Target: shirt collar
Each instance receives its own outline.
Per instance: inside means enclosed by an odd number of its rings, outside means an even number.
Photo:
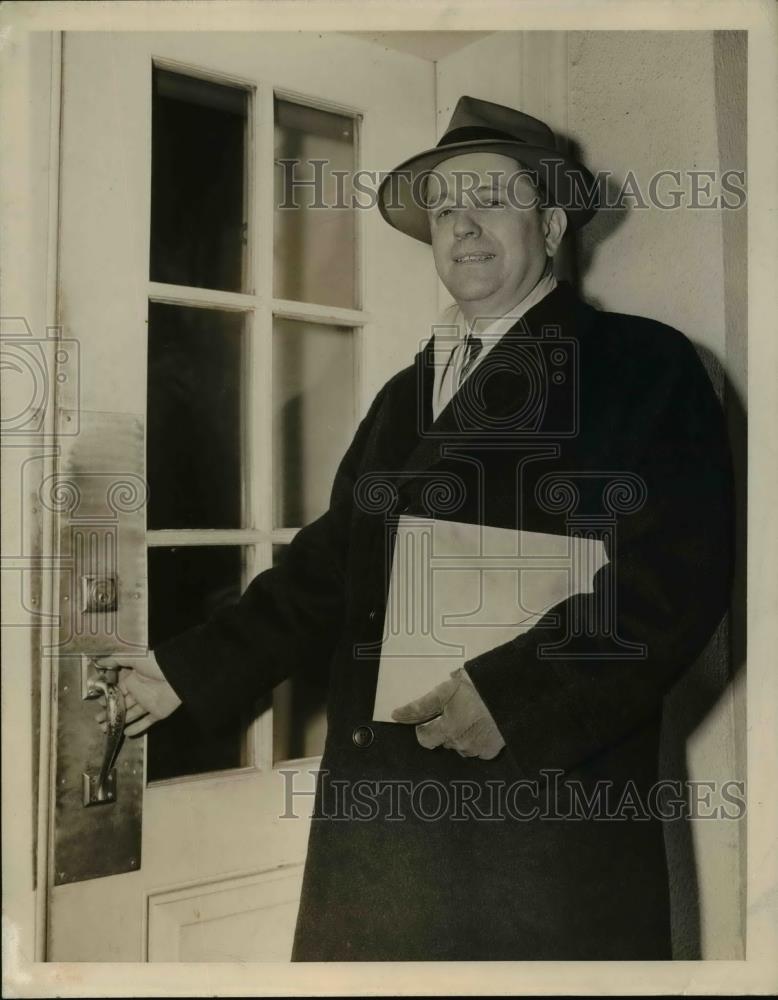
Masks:
[[[557,281],[554,275],[552,262],[549,257],[544,273],[528,295],[503,316],[496,318],[485,326],[476,334],[482,341],[485,348],[490,348],[531,308],[557,287]],[[440,354],[447,358],[455,347],[463,341],[470,328],[457,304],[453,303],[443,309],[439,316],[434,337],[433,349],[436,355]]]

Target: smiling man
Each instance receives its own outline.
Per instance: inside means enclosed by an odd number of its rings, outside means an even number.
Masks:
[[[377,395],[339,467],[327,512],[298,533],[278,564],[255,578],[238,604],[124,667],[130,736],[182,706],[207,730],[229,725],[249,703],[290,675],[307,672],[329,677],[328,731],[316,796],[294,951],[295,960],[661,959],[671,957],[668,879],[656,786],[663,695],[703,649],[727,607],[730,569],[730,469],[722,410],[694,348],[681,333],[649,319],[597,311],[553,275],[553,260],[566,229],[578,229],[594,212],[580,194],[592,177],[558,151],[549,127],[515,109],[463,96],[440,143],[391,171],[378,194],[383,218],[407,236],[431,245],[437,271],[455,301],[444,325]],[[607,555],[590,584],[578,583],[520,629],[464,660],[453,645],[447,678],[393,709],[392,721],[377,721],[374,709],[396,539],[401,526],[430,522],[468,540],[509,537],[518,549],[540,538],[553,540],[564,553],[593,542]]]
[[[540,197],[528,173],[517,160],[497,153],[476,152],[452,157],[439,164],[434,175],[439,189],[435,198],[427,201],[433,253],[437,272],[469,324],[503,316],[526,298],[539,282],[556,252],[566,229],[566,214],[557,205],[539,209]],[[468,178],[478,182],[472,189],[463,183]]]
[[[441,317],[442,325],[455,324],[460,328],[460,347],[452,352],[444,340],[440,348],[444,353],[435,385],[433,409],[437,415],[461,383],[457,362],[470,370],[523,314],[556,286],[552,263],[568,224],[564,210],[555,205],[540,208],[540,195],[527,170],[517,160],[498,153],[476,152],[450,157],[437,166],[425,186],[430,235],[437,272],[456,304]],[[429,197],[430,188],[436,191],[434,198]]]

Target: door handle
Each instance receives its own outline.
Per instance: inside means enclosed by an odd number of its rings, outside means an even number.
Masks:
[[[90,700],[103,697],[105,701],[107,729],[103,758],[99,772],[83,772],[84,806],[90,806],[116,802],[116,772],[114,766],[123,741],[126,712],[126,701],[118,683],[118,671],[114,668],[104,669],[100,668],[90,660],[91,668],[87,677],[85,697]]]
[[[57,441],[60,453],[56,471],[36,507],[50,506],[56,519],[58,605],[56,699],[51,716],[54,740],[52,768],[53,826],[51,869],[55,887],[135,871],[141,867],[145,739],[129,739],[124,727],[132,716],[130,697],[122,698],[117,683],[125,674],[103,670],[91,657],[143,655],[148,646],[145,445],[145,415],[78,408],[57,410]],[[103,732],[94,718],[100,706],[107,721]]]

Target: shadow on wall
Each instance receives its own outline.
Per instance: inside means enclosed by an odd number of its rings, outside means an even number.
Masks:
[[[599,210],[579,234],[568,230],[560,248],[556,269],[558,277],[566,279],[582,295],[582,282],[591,267],[598,249],[625,222],[630,209],[626,206]],[[608,205],[616,205],[622,186],[621,180],[608,174],[596,197],[598,203]],[[560,142],[574,161],[583,162],[584,158],[578,144],[571,140],[564,140]],[[586,300],[598,309],[607,308],[593,296],[586,296]]]
[[[682,675],[665,699],[660,756],[660,778],[686,782],[688,776],[687,744],[692,735],[714,709],[730,685],[746,666],[745,630],[746,612],[745,568],[746,552],[745,544],[747,515],[746,488],[747,420],[744,405],[715,355],[704,347],[695,345],[727,414],[735,480],[733,537],[735,549],[735,572],[730,609],[696,663]],[[690,822],[667,824],[664,831],[670,877],[674,959],[689,960],[720,956],[703,956],[698,881]]]
[[[713,385],[726,410],[735,476],[735,513],[734,538],[736,566],[730,610],[698,659],[682,676],[665,698],[659,768],[659,778],[685,783],[689,780],[687,748],[692,736],[724,696],[730,684],[745,667],[746,602],[745,579],[746,540],[747,418],[744,404],[716,356],[704,346],[694,344]],[[666,824],[665,837],[671,897],[673,953],[674,960],[697,960],[703,959],[699,883],[691,823],[685,820]],[[556,269],[558,276],[569,281],[580,295],[597,308],[606,308],[597,298],[582,293],[582,285],[600,248],[626,220],[630,210],[629,204],[597,213],[580,234],[570,232],[564,239]],[[621,186],[620,178],[609,176],[600,197],[614,205]],[[572,141],[566,145],[573,158],[580,159],[580,151]],[[687,804],[692,795],[687,791]]]

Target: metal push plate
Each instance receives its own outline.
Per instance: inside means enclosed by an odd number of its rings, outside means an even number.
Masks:
[[[145,443],[143,418],[135,414],[80,412],[78,434],[60,437],[63,450],[59,470],[41,489],[41,501],[55,509],[59,519],[60,618],[57,650],[48,651],[58,659],[55,812],[53,882],[58,885],[132,871],[140,868],[144,774],[144,739],[124,739],[107,783],[108,795],[95,803],[95,782],[104,756],[106,739],[95,719],[103,700],[87,699],[85,685],[90,656],[113,654],[143,654],[147,647],[147,604]],[[63,422],[74,422],[76,415],[65,411],[60,415]]]
[[[144,738],[124,739],[112,777],[113,801],[92,805],[85,805],[85,773],[92,781],[100,770],[106,739],[95,719],[102,702],[84,699],[82,693],[83,664],[80,657],[70,656],[60,659],[57,698],[58,707],[53,880],[56,886],[140,869],[144,778]]]
[[[63,452],[58,473],[42,487],[42,501],[53,507],[60,517],[60,607],[59,654],[144,653],[147,644],[146,597],[146,501],[144,424],[138,415],[81,412],[79,434],[61,437]],[[62,421],[75,420],[75,416],[64,411]]]

